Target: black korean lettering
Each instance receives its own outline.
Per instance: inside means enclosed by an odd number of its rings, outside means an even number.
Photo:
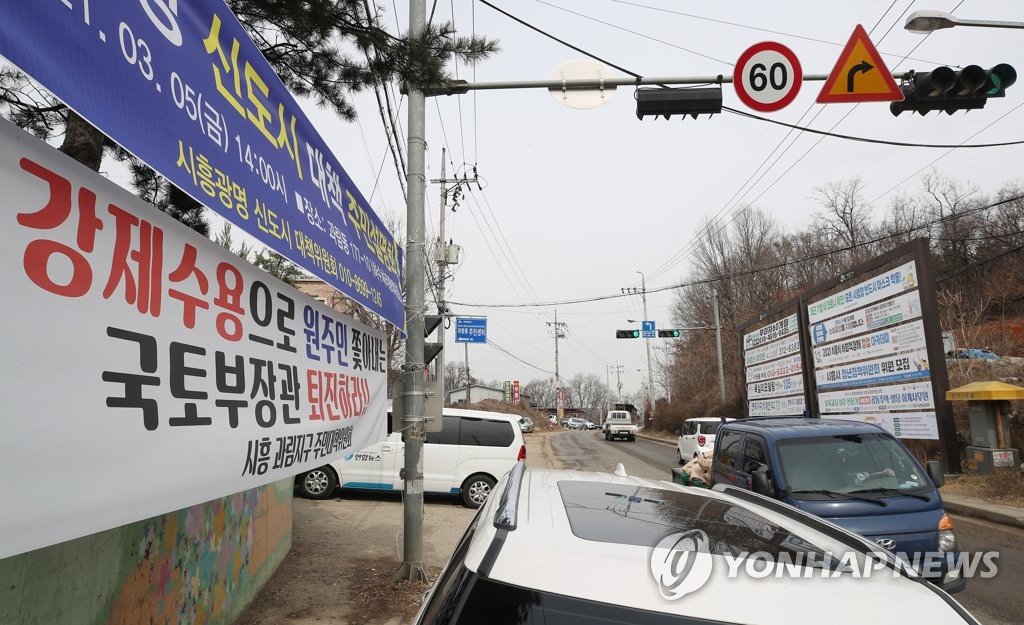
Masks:
[[[107,396],[106,401],[107,407],[128,408],[142,408],[144,428],[150,431],[157,429],[159,421],[157,400],[142,397],[143,386],[159,386],[160,380],[158,376],[108,371],[102,371],[102,381],[123,385],[123,396]],[[158,359],[157,342],[153,336],[108,326],[106,332],[109,337],[137,343],[139,347],[139,366],[142,372],[151,374],[157,371]]]
[[[255,279],[250,286],[250,297],[249,308],[255,322],[262,328],[269,328],[273,318],[273,301],[269,287],[263,282]],[[272,339],[253,333],[249,333],[249,339],[255,342],[272,346],[274,343]]]
[[[283,305],[277,311],[277,328],[281,335],[281,339],[276,345],[277,348],[292,353],[296,353],[297,349],[292,343],[292,338],[297,334],[291,326],[295,319],[295,303],[294,299],[282,293],[278,292],[277,297]]]
[[[209,394],[205,391],[187,389],[186,378],[192,377],[203,378],[207,376],[205,368],[190,367],[185,363],[186,355],[205,356],[206,348],[173,341],[170,346],[170,387],[172,396],[181,399],[207,399]],[[177,416],[168,418],[168,424],[172,426],[187,426],[208,425],[212,424],[212,416],[199,416],[196,402],[185,402],[184,407],[184,416]]]

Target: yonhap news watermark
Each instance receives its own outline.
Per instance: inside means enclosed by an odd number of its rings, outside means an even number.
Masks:
[[[915,575],[930,579],[991,578],[998,573],[999,552],[968,552],[870,553],[858,551],[839,553],[799,549],[791,550],[712,553],[708,536],[703,530],[696,529],[667,536],[654,547],[650,556],[650,570],[662,596],[670,600],[680,599],[704,586],[716,570],[730,579],[743,578],[756,580],[770,578],[869,578],[879,576],[897,577]]]

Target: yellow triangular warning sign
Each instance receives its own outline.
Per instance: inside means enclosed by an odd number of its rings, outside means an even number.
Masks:
[[[842,103],[876,101],[898,101],[903,99],[903,95],[881,57],[862,26],[858,24],[828,77],[817,99],[817,103]]]

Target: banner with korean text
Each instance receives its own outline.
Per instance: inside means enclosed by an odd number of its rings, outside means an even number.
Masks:
[[[93,0],[0,0],[0,53],[56,95],[73,110],[202,204],[211,208],[255,238],[399,328],[404,328],[402,250],[223,0],[100,2]]]
[[[385,438],[387,348],[382,334],[302,294],[185,227],[114,184],[5,121],[0,121],[0,220],[0,286],[7,302],[0,310],[5,355],[0,390],[6,402],[0,421],[0,558],[112,528],[293,476]]]

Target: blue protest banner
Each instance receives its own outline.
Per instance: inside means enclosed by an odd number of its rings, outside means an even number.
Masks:
[[[222,0],[141,0],[126,2],[0,0],[0,54],[45,86],[72,109],[190,195],[268,246],[398,327],[404,329],[402,250]]]

